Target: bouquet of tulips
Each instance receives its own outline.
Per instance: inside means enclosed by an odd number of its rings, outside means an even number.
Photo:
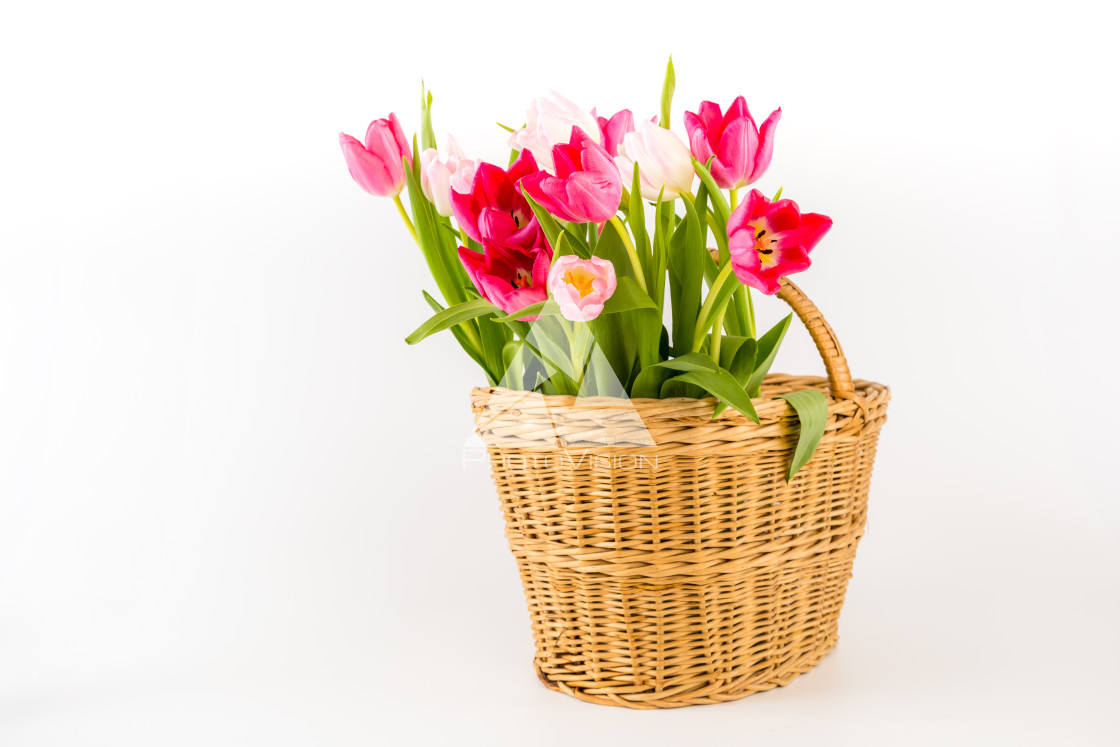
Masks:
[[[707,100],[684,115],[687,142],[669,128],[675,73],[669,60],[658,118],[636,120],[630,109],[602,118],[555,93],[531,102],[523,128],[506,128],[512,150],[507,167],[467,158],[453,138],[437,151],[431,121],[432,96],[422,88],[420,138],[407,139],[395,114],[370,124],[364,143],[343,133],[339,140],[352,177],[367,193],[391,197],[424,257],[442,299],[423,293],[434,314],[406,339],[411,344],[448,329],[493,385],[553,394],[650,398],[715,396],[717,417],[728,405],[758,422],[751,398],[757,396],[792,317],[758,337],[750,289],[773,295],[784,277],[810,267],[809,253],[832,226],[828,216],[802,212],[793,200],[742,189],[761,179],[770,164],[780,108],[757,126],[741,95],[726,110]],[[827,400],[812,390],[784,395],[800,416],[803,430],[793,471],[810,456],[824,427]],[[408,208],[400,199],[407,188]]]

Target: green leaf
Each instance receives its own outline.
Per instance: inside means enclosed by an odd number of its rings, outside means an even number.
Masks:
[[[757,350],[757,343],[754,339],[746,338],[739,338],[732,340],[725,336],[721,350],[721,367],[726,368],[739,383],[745,385],[754,369]],[[722,401],[717,407],[714,417],[722,413],[726,406]]]
[[[725,227],[731,212],[729,204],[707,168],[693,157],[692,161],[695,171],[707,188],[713,209],[720,224]]]
[[[557,238],[556,242],[553,246],[553,261],[560,256],[569,255],[577,255],[569,238],[567,233],[561,232]]]
[[[759,420],[750,397],[742,386],[731,373],[722,368],[715,371],[697,371],[685,373],[675,377],[674,380],[695,384],[758,424]]]
[[[650,288],[655,288],[655,279],[653,275],[656,271],[652,253],[650,239],[646,229],[645,220],[645,210],[641,195],[639,167],[635,161],[631,186],[628,216],[629,226],[634,237],[636,251],[639,255],[646,270],[646,285]]]
[[[680,351],[691,351],[693,347],[696,321],[700,310],[704,263],[702,254],[707,253],[696,213],[690,202],[684,200],[686,215],[670,239],[668,255],[672,301],[673,347]],[[672,288],[675,280],[677,288]]]
[[[480,300],[469,301],[452,306],[439,312],[425,322],[406,338],[406,342],[411,345],[419,342],[432,334],[439,332],[472,319],[496,313],[500,313],[500,309],[488,301]]]
[[[486,375],[488,380],[491,385],[496,385],[497,381],[490,371],[483,357],[469,339],[461,327],[457,326],[452,326],[451,331],[457,341],[462,348],[483,370]],[[423,297],[434,312],[441,312],[445,308],[429,294],[425,291],[422,291]]]
[[[525,194],[524,198],[537,218],[548,240],[550,246],[556,247],[557,238],[563,231],[552,215],[532,199],[529,195]]]
[[[503,347],[502,354],[504,369],[500,385],[507,388],[517,390],[524,389],[524,379],[523,374],[525,366],[524,355],[526,348],[522,341],[511,341]]]
[[[790,404],[798,416],[800,423],[800,431],[792,462],[787,475],[787,482],[791,481],[793,477],[812,457],[824,433],[828,418],[828,398],[817,389],[805,389],[780,396]]]
[[[652,300],[638,285],[632,278],[625,276],[617,278],[617,284],[614,294],[604,303],[603,314],[612,314],[640,309],[656,309],[656,306]]]
[[[524,317],[530,316],[535,317],[558,314],[559,310],[558,306],[553,302],[547,300],[532,304],[505,316],[497,316],[490,320],[494,322],[509,323],[519,321]],[[547,307],[551,304],[551,308]]]
[[[500,122],[495,123],[501,128],[505,130],[510,133],[516,132],[515,129]]]
[[[559,250],[561,239],[566,236],[571,243],[568,252],[586,259],[592,256],[585,242],[571,231],[560,225],[555,218],[529,196],[523,195],[544,231],[549,244],[554,250],[554,257]]]
[[[664,201],[664,186],[661,187],[655,207],[654,218],[654,232],[652,250],[654,255],[656,268],[655,275],[655,285],[653,289],[653,296],[660,310],[664,308],[664,286],[669,254],[668,248],[669,240],[667,222],[662,220],[662,213],[669,208],[669,204]],[[675,305],[676,299],[672,294],[672,286],[670,292],[670,299],[671,305]]]
[[[672,61],[672,57],[670,56],[667,64],[661,99],[661,110],[659,124],[662,128],[670,129],[670,116],[671,104],[675,90],[675,73]]]
[[[710,357],[697,353],[688,354],[652,365],[645,368],[636,377],[632,390],[632,398],[660,398],[663,384],[674,376],[674,372],[714,372],[719,370]]]
[[[756,358],[758,362],[754,371],[745,387],[752,397],[759,397],[761,384],[771,367],[781,343],[790,325],[793,316],[792,313],[781,320],[758,341]]]
[[[771,202],[777,202],[780,198],[784,187],[779,187],[779,188],[772,199]]]
[[[415,226],[422,255],[437,286],[446,303],[455,304],[465,300],[462,287],[471,283],[458,259],[457,248],[450,234],[439,227],[440,222],[447,220],[436,213],[432,204],[424,195],[420,185],[418,172],[419,160],[414,158],[413,168],[404,163],[407,188],[413,222]]]
[[[431,107],[433,98],[431,92],[427,91],[423,79],[421,82],[421,126],[420,130],[421,144],[424,149],[431,148],[436,148],[436,142],[432,125],[431,116]]]
[[[581,230],[585,224],[562,223],[561,225],[565,235],[570,239],[574,253],[584,259],[586,259],[592,256],[592,251],[585,239],[575,227],[579,226]]]

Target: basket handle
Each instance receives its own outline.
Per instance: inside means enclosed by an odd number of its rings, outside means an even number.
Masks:
[[[820,311],[798,286],[787,278],[783,278],[777,296],[788,304],[809,332],[823,360],[827,372],[831,394],[838,398],[849,398],[855,394],[855,390],[845,356],[834,331],[826,321]]]

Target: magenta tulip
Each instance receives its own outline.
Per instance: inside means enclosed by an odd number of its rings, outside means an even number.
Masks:
[[[699,114],[685,112],[684,119],[689,138],[692,155],[704,165],[714,156],[710,169],[713,179],[721,188],[730,189],[748,185],[761,178],[771,161],[775,128],[781,116],[781,109],[774,110],[759,129],[750,114],[744,97],[738,96],[724,115],[718,104],[709,101],[701,102]]]
[[[461,193],[453,189],[450,194],[451,209],[459,225],[473,240],[483,243],[488,239],[523,247],[533,247],[542,237],[541,229],[527,202],[515,187],[518,180],[539,170],[531,150],[522,151],[508,170],[489,163],[480,163],[477,167],[469,193]]]
[[[609,118],[597,117],[601,138],[601,144],[608,154],[613,157],[619,155],[619,146],[627,133],[635,131],[634,117],[630,109],[623,109]]]
[[[351,136],[340,133],[340,145],[352,178],[368,193],[378,196],[397,196],[405,185],[404,161],[412,164],[412,152],[396,115],[391,113],[388,119],[379,119],[372,122],[367,130],[364,144]]]
[[[617,213],[622,195],[622,184],[619,171],[609,154],[578,126],[573,126],[569,144],[555,144],[552,154],[557,176],[541,171],[522,178],[518,184],[519,188],[550,213],[564,220],[581,223],[607,221]]]
[[[488,239],[484,241],[484,251],[480,253],[460,246],[459,255],[468,275],[478,291],[483,297],[509,314],[546,299],[548,273],[552,258],[552,252],[542,238],[533,248],[525,249],[502,240]],[[535,317],[525,317],[523,321],[535,321]]]
[[[832,226],[832,220],[823,214],[801,213],[796,203],[787,199],[772,202],[757,190],[751,190],[748,196],[730,215],[727,226],[733,271],[743,283],[771,295],[779,291],[781,278],[808,269],[811,263],[808,255]]]

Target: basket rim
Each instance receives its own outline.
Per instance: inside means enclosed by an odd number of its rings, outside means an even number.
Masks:
[[[637,398],[602,396],[552,395],[521,389],[512,389],[500,386],[476,386],[471,389],[472,398],[483,396],[520,397],[532,394],[551,406],[565,406],[575,402],[608,406],[630,405],[635,407],[656,406],[660,409],[667,403],[677,403],[688,406],[716,402],[716,397],[695,398],[689,397],[655,398]],[[886,385],[869,380],[853,379],[856,397],[836,396],[829,391],[829,381],[826,377],[806,375],[795,375],[780,373],[770,373],[763,379],[763,387],[781,387],[785,384],[795,382],[805,384],[800,387],[789,387],[788,391],[811,388],[819,390],[832,402],[854,399],[872,399],[885,394],[889,396],[890,388]],[[752,403],[763,403],[773,401],[774,396],[765,396],[765,391],[762,396],[751,398]],[[732,412],[730,406],[725,412]]]
[[[759,420],[758,424],[730,406],[718,416],[712,417],[718,401],[715,397],[699,398],[677,397],[664,399],[605,397],[581,397],[569,395],[547,395],[527,390],[514,390],[502,387],[474,387],[471,392],[472,408],[477,415],[492,408],[512,410],[525,409],[517,403],[532,402],[532,409],[542,408],[553,414],[594,410],[637,412],[644,421],[674,421],[684,425],[732,425],[753,428],[763,428],[795,419],[796,415],[787,401],[776,396],[767,396],[766,389],[780,393],[811,388],[821,391],[827,397],[830,420],[848,418],[860,414],[866,417],[869,411],[884,407],[891,400],[888,386],[865,380],[854,380],[854,392],[837,397],[829,391],[829,379],[817,376],[795,376],[784,374],[769,374],[763,381],[763,396],[752,398]]]

